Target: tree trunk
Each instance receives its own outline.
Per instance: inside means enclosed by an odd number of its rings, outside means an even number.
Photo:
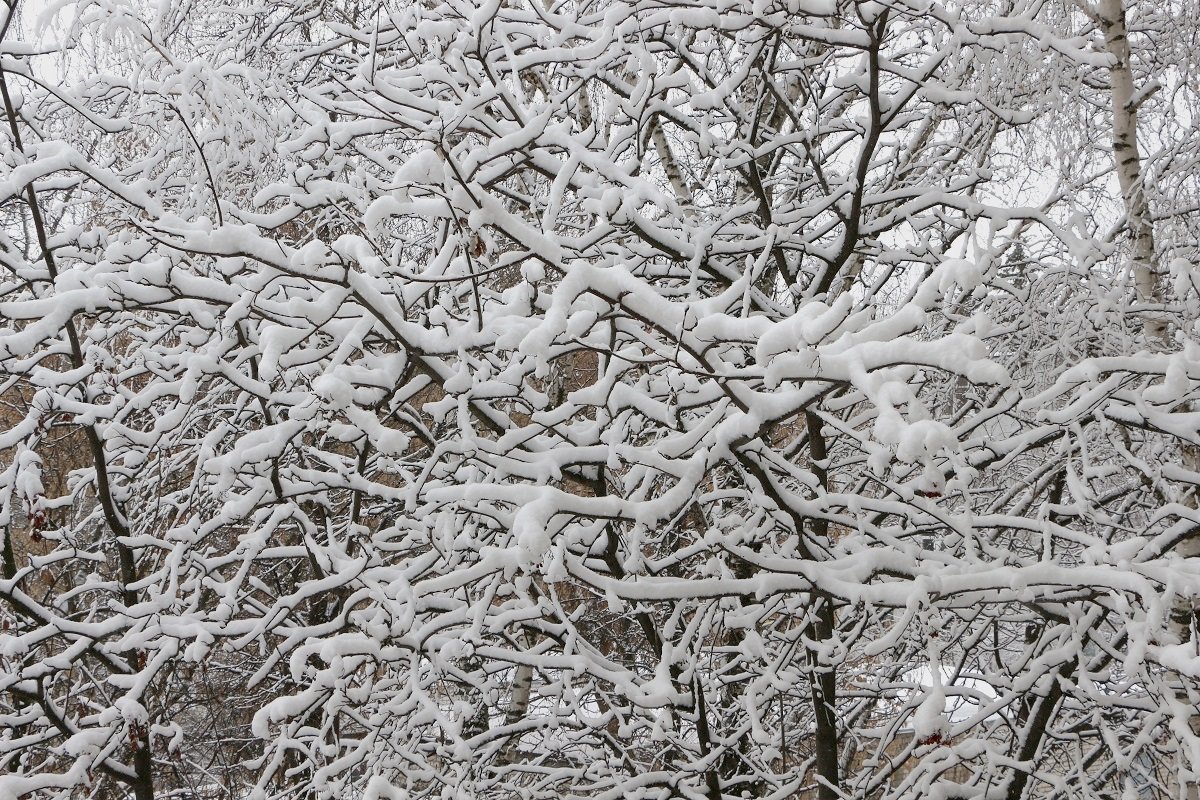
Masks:
[[[1140,304],[1159,306],[1164,300],[1160,277],[1155,265],[1155,245],[1152,218],[1142,182],[1141,155],[1137,138],[1137,105],[1135,97],[1123,0],[1100,0],[1098,19],[1104,35],[1106,48],[1115,61],[1110,69],[1111,100],[1113,119],[1112,142],[1115,165],[1126,215],[1126,224],[1132,246],[1131,261],[1137,299]],[[1152,348],[1163,349],[1170,343],[1166,320],[1160,315],[1150,314],[1145,317],[1144,330],[1147,342]]]
[[[1100,0],[1094,16],[1102,30],[1107,51],[1114,61],[1110,69],[1111,100],[1113,120],[1112,143],[1115,166],[1123,200],[1131,246],[1131,260],[1136,297],[1138,304],[1151,307],[1144,318],[1143,331],[1147,346],[1158,351],[1169,349],[1171,336],[1166,316],[1153,310],[1166,302],[1165,287],[1156,265],[1154,228],[1148,200],[1144,190],[1141,157],[1137,136],[1139,98],[1135,93],[1124,0]],[[1190,596],[1177,600],[1170,626],[1181,641],[1197,638],[1191,634],[1196,613],[1195,602]],[[1200,448],[1182,444],[1181,461],[1189,470],[1200,471]],[[1181,556],[1193,558],[1200,556],[1200,543],[1193,538],[1177,548]],[[1200,784],[1193,778],[1179,796],[1192,800],[1200,800]],[[1192,706],[1186,687],[1181,682],[1174,687],[1175,699],[1186,708]],[[1192,711],[1189,721],[1190,731],[1200,735],[1200,713]],[[1181,749],[1178,767],[1182,776],[1186,758]],[[1187,498],[1188,504],[1195,507],[1197,499],[1194,489]]]

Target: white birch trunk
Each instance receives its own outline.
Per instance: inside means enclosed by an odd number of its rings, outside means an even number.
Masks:
[[[1139,303],[1152,306],[1161,304],[1164,300],[1162,283],[1155,263],[1155,244],[1152,217],[1142,181],[1142,160],[1137,137],[1137,112],[1123,0],[1100,0],[1097,15],[1104,35],[1106,48],[1115,61],[1110,69],[1110,87],[1113,121],[1112,139],[1115,167],[1122,195],[1132,249],[1131,258],[1136,295]],[[1169,343],[1168,324],[1161,315],[1148,314],[1145,320],[1144,331],[1148,344],[1155,349],[1165,348]]]
[[[1114,61],[1110,69],[1110,88],[1113,120],[1112,143],[1115,167],[1121,191],[1131,245],[1131,260],[1136,299],[1143,306],[1161,306],[1166,299],[1163,281],[1156,266],[1154,228],[1148,200],[1143,185],[1142,158],[1137,139],[1138,109],[1133,78],[1124,0],[1099,0],[1095,16],[1103,32],[1106,49]],[[1149,311],[1144,318],[1143,329],[1147,346],[1155,350],[1166,350],[1170,345],[1170,329],[1164,314]],[[1191,628],[1196,612],[1194,599],[1182,598],[1173,615],[1172,630],[1183,642],[1191,638],[1193,645],[1200,646]],[[1200,470],[1200,449],[1184,444],[1181,455],[1184,465],[1191,470]],[[1200,783],[1193,779],[1180,788],[1179,797],[1189,800],[1200,800]],[[1182,556],[1194,558],[1200,555],[1200,544],[1193,540],[1184,543],[1178,550]],[[1186,708],[1194,708],[1185,686],[1175,689],[1175,700]],[[1200,735],[1200,713],[1192,709],[1189,723],[1192,733]],[[1180,752],[1180,778],[1188,760],[1192,770],[1197,763],[1197,754],[1193,752],[1189,760]],[[1191,506],[1198,500],[1193,493],[1189,499]]]

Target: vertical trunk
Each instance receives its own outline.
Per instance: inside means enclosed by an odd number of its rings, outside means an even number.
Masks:
[[[16,567],[15,556],[12,541],[12,531],[10,525],[6,524],[0,530],[0,534],[3,538],[2,547],[2,556],[0,566],[2,570],[2,576],[4,580],[9,580],[13,579],[16,573]]]
[[[1123,0],[1100,0],[1098,18],[1105,40],[1106,49],[1115,61],[1110,69],[1111,100],[1113,120],[1112,143],[1116,171],[1121,191],[1132,249],[1131,258],[1137,300],[1142,304],[1157,305],[1163,302],[1163,293],[1160,277],[1155,266],[1155,246],[1152,220],[1142,181],[1141,158],[1137,136],[1137,113]],[[1148,345],[1157,349],[1165,347],[1168,343],[1167,323],[1160,317],[1151,315],[1146,318],[1144,329]]]
[[[817,794],[820,800],[837,800],[840,795],[839,737],[836,710],[836,675],[832,666],[821,664],[821,649],[810,651],[811,689],[815,723],[816,770],[822,782]],[[811,459],[810,466],[824,490],[828,491],[827,460],[829,456],[820,418],[816,413],[807,410],[805,417]],[[805,633],[812,641],[824,643],[833,639],[835,621],[831,597],[814,595],[813,620]],[[817,518],[813,521],[814,533],[820,540],[827,540],[829,532],[827,520]]]
[[[525,718],[529,710],[534,672],[532,665],[521,664],[516,667],[511,689],[511,697],[504,721],[505,726],[515,725]],[[519,759],[519,736],[514,734],[504,748],[499,758],[500,764],[513,764]],[[524,646],[528,649],[530,644],[527,634],[521,633],[520,638]]]
[[[1131,258],[1136,295],[1139,303],[1152,307],[1161,306],[1166,298],[1162,278],[1156,266],[1154,228],[1148,200],[1144,190],[1141,157],[1137,136],[1138,100],[1135,95],[1124,0],[1099,0],[1095,15],[1104,35],[1106,49],[1114,61],[1110,69],[1111,100],[1113,119],[1112,143],[1115,166],[1123,200],[1132,249]],[[1154,350],[1166,350],[1170,345],[1170,329],[1165,317],[1150,311],[1145,318],[1143,329],[1147,345]],[[1194,638],[1192,631],[1197,612],[1194,599],[1184,597],[1172,614],[1172,629],[1182,642]],[[1184,466],[1193,471],[1200,471],[1200,448],[1184,444],[1180,455]],[[1200,784],[1192,779],[1182,790],[1180,797],[1189,800],[1200,800]],[[1200,557],[1200,543],[1193,539],[1177,549],[1183,557]],[[1176,700],[1186,708],[1192,706],[1186,687],[1180,683],[1175,689]],[[1200,713],[1191,711],[1190,728],[1194,734],[1200,735]],[[1188,765],[1181,747],[1178,767],[1181,774]],[[1194,492],[1186,499],[1194,508],[1197,498]],[[1193,645],[1200,647],[1200,642],[1193,641]]]
[[[139,746],[133,757],[133,764],[136,777],[133,782],[135,800],[154,800],[155,794],[153,779],[153,770],[152,755],[150,750],[148,737],[142,732],[139,736]]]
[[[1073,678],[1074,664],[1070,663],[1061,668],[1053,677],[1044,695],[1030,698],[1023,712],[1024,719],[1020,734],[1017,761],[1023,764],[1034,762],[1043,741],[1052,716],[1058,708],[1063,698],[1062,681]],[[1031,773],[1027,768],[1023,767],[1014,771],[1005,790],[1005,800],[1021,800],[1025,797]]]
[[[811,690],[815,722],[815,766],[821,782],[817,795],[820,800],[838,800],[840,780],[838,722],[836,715],[836,677],[832,667],[819,664],[819,651],[810,652],[811,670]],[[816,619],[808,628],[807,634],[813,641],[826,642],[832,639],[834,620],[832,605],[828,597],[814,598],[816,606],[814,612]]]

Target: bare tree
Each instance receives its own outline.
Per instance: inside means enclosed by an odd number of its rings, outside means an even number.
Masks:
[[[1151,55],[1195,28],[1184,4],[794,0],[737,3],[295,2],[260,4],[78,4],[37,20],[8,8],[0,66],[6,122],[0,185],[0,425],[0,518],[6,541],[0,599],[0,794],[46,797],[557,797],[818,798],[1179,796],[1198,765],[1196,637],[1177,612],[1196,597],[1197,310],[1187,207],[1197,167],[1178,143],[1193,123],[1168,118],[1192,102],[1187,58]],[[1177,193],[1160,201],[1148,175]]]

